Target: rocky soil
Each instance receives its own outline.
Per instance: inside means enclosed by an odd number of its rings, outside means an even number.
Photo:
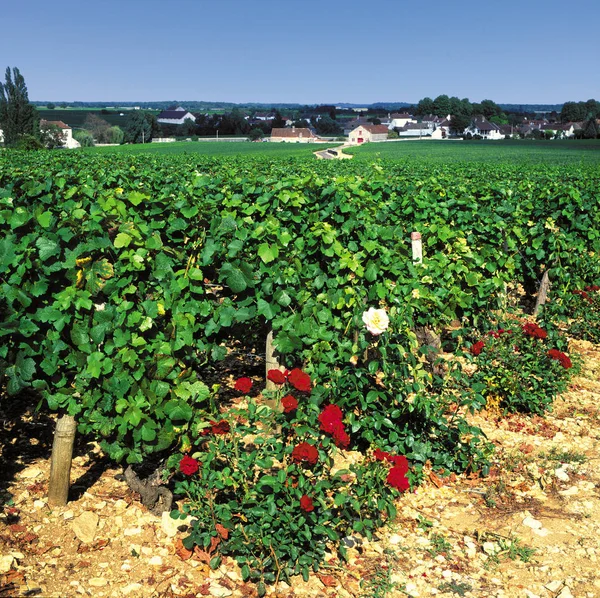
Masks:
[[[497,447],[493,469],[487,478],[459,476],[442,479],[432,473],[422,486],[398,500],[398,518],[372,541],[357,541],[346,564],[333,559],[306,583],[299,579],[267,589],[270,596],[342,597],[446,596],[551,598],[600,597],[600,492],[598,440],[600,425],[600,348],[585,342],[574,342],[572,349],[584,355],[584,366],[568,392],[555,403],[554,412],[544,418],[518,415],[499,417],[497,413],[482,413],[473,418]],[[65,508],[49,508],[46,498],[53,420],[14,412],[0,414],[3,426],[2,466],[0,478],[0,596],[78,597],[137,597],[256,596],[255,587],[242,582],[238,567],[227,559],[217,572],[187,555],[180,542],[184,535],[166,513],[161,519],[149,513],[120,478],[121,469],[105,461],[95,445],[79,444],[72,472],[72,499]]]

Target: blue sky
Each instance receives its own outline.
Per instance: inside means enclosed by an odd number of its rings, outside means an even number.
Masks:
[[[0,71],[16,65],[25,77],[31,101],[121,101],[188,100],[277,103],[329,103],[416,102],[423,97],[444,94],[477,101],[489,98],[499,103],[558,103],[600,98],[598,63],[600,56],[600,0],[480,0],[409,2],[401,0],[358,1],[318,0],[80,0],[10,2],[3,0],[0,6]]]

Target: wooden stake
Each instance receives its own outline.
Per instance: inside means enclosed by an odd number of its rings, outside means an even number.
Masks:
[[[537,316],[540,307],[546,303],[547,297],[548,292],[550,287],[549,270],[546,270],[543,275],[542,281],[541,281],[538,293],[534,310],[534,316]]]
[[[412,232],[411,234],[412,254],[413,262],[422,262],[422,247],[421,234],[418,232]]]
[[[53,445],[51,459],[51,465],[48,496],[48,501],[50,505],[59,506],[63,506],[67,504],[70,485],[70,472],[71,468],[74,442],[76,430],[76,423],[74,417],[65,414],[58,419],[54,435]]]

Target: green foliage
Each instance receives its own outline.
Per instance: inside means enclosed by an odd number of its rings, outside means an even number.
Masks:
[[[94,147],[94,139],[92,134],[87,131],[81,130],[75,130],[73,134],[74,139],[79,142],[81,147]]]
[[[597,285],[583,285],[572,290],[550,292],[550,301],[544,305],[540,316],[542,321],[553,322],[566,328],[572,337],[590,341],[596,343],[600,342],[600,290]]]
[[[510,412],[518,411],[539,414],[551,409],[554,398],[565,391],[572,376],[578,365],[578,360],[576,356],[569,357],[563,352],[566,348],[566,341],[553,326],[546,330],[533,323],[506,323],[499,325],[494,323],[488,327],[488,332],[475,340],[470,349],[472,359],[477,368],[471,376],[470,385],[483,404],[492,409],[499,407]]]

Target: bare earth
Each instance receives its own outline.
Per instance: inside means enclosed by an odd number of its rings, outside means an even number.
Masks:
[[[600,483],[598,443],[600,416],[600,347],[576,340],[571,347],[585,356],[581,374],[546,418],[482,413],[473,418],[497,447],[492,473],[486,478],[460,476],[442,479],[433,474],[415,491],[398,500],[399,517],[373,541],[365,541],[350,550],[349,564],[333,560],[306,583],[299,578],[268,589],[270,596],[341,597],[447,596],[551,598],[600,597]],[[256,596],[255,586],[243,583],[237,566],[229,559],[216,572],[178,550],[178,542],[184,535],[166,515],[161,519],[149,513],[124,483],[114,478],[122,470],[104,461],[93,445],[79,446],[72,473],[73,499],[66,507],[50,509],[46,501],[52,421],[23,417],[20,427],[4,414],[4,443],[0,490],[0,596],[93,597]]]

